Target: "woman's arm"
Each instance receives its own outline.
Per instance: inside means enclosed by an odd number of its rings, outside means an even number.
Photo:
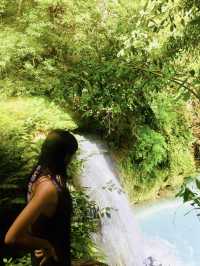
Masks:
[[[52,204],[56,204],[58,199],[57,191],[55,187],[49,179],[44,182],[42,182],[37,185],[37,188],[33,197],[27,205],[22,211],[11,226],[6,234],[4,241],[6,245],[15,245],[25,249],[31,250],[38,249],[47,249],[51,248],[51,244],[47,240],[32,236],[28,233],[28,229],[30,225],[34,223],[34,221],[38,218],[41,213],[43,213],[47,205]]]

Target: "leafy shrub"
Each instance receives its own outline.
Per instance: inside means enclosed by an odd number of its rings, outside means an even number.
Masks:
[[[0,115],[0,134],[1,138],[0,151],[0,162],[1,166],[0,177],[1,175],[0,184],[2,188],[7,188],[10,186],[16,189],[20,189],[21,186],[30,173],[32,168],[36,162],[36,160],[43,138],[48,131],[54,128],[61,128],[72,129],[76,128],[76,125],[68,114],[61,110],[53,103],[41,98],[13,98],[9,99],[1,100]],[[1,196],[1,203],[5,204],[5,203]]]
[[[129,193],[131,199],[135,201],[158,197],[157,196],[165,187],[172,191],[178,189],[183,182],[184,178],[195,172],[195,168],[194,159],[192,151],[192,144],[194,140],[191,129],[191,116],[186,105],[182,100],[178,100],[168,93],[163,92],[161,93],[157,93],[150,105],[151,106],[155,121],[153,129],[148,126],[141,126],[136,128],[135,135],[136,141],[122,152],[118,151],[119,155],[120,169],[122,173],[124,183]]]
[[[72,191],[74,211],[72,226],[72,245],[71,245],[73,257],[77,259],[77,258],[82,259],[89,259],[93,258],[100,259],[100,255],[103,256],[99,252],[98,248],[94,244],[91,239],[91,233],[97,231],[99,223],[99,218],[97,208],[95,203],[91,201],[87,195],[83,191],[79,190]]]
[[[42,1],[38,0],[33,2],[28,1],[21,6],[14,1],[2,2],[0,14],[2,18],[1,22],[0,67],[2,78],[0,82],[0,90],[2,95],[44,95],[64,106],[70,106],[78,116],[85,130],[93,130],[101,134],[119,154],[123,148],[129,149],[125,159],[133,171],[132,178],[133,183],[137,180],[147,180],[142,186],[153,187],[152,183],[159,179],[157,172],[164,171],[162,180],[169,179],[170,173],[173,180],[179,172],[187,173],[185,165],[192,171],[194,167],[190,150],[191,141],[186,114],[182,112],[191,96],[199,97],[199,37],[199,5],[196,0],[186,1],[167,1],[161,0],[145,1],[107,1],[103,4],[90,0],[82,1]],[[172,152],[174,143],[179,148],[182,159],[177,157],[177,152]],[[140,171],[135,173],[135,160],[139,165]]]
[[[12,258],[6,259],[8,258],[4,258],[4,262],[6,266],[14,266],[12,265],[19,266],[30,266],[31,264],[31,259],[29,255],[25,256],[23,256],[23,257],[19,259],[20,258],[13,260]]]

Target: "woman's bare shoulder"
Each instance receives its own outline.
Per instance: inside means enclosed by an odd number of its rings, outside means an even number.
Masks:
[[[46,180],[47,181],[38,183],[37,188],[36,186],[34,195],[25,207],[20,213],[15,220],[9,229],[6,235],[5,239],[5,243],[10,243],[14,241],[21,235],[27,232],[32,224],[36,221],[40,214],[47,213],[48,215],[48,206],[52,206],[55,207],[55,203],[57,202],[57,191],[51,180],[46,179]]]
[[[46,199],[50,204],[51,202],[53,203],[57,202],[57,196],[58,198],[57,191],[57,190],[49,175],[45,175],[38,178],[37,180],[33,185],[33,196],[43,195],[46,194],[45,200]]]

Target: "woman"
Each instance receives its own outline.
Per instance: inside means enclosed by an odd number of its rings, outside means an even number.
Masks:
[[[73,135],[67,131],[59,129],[57,129],[50,132],[47,137],[42,146],[41,152],[37,166],[31,177],[28,185],[27,204],[9,229],[4,240],[7,245],[13,245],[17,247],[24,248],[31,251],[31,257],[32,265],[37,266],[52,266],[56,265],[63,266],[67,266],[71,265],[70,250],[70,222],[72,210],[72,203],[69,191],[66,185],[67,177],[66,172],[66,168],[78,147],[77,141]]]

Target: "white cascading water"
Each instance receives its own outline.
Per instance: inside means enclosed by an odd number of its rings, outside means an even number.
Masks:
[[[177,261],[174,254],[170,252],[171,247],[167,246],[167,244],[159,240],[144,240],[138,226],[131,206],[125,193],[123,192],[115,171],[113,164],[104,145],[100,141],[85,138],[81,136],[78,136],[80,151],[80,159],[84,161],[84,166],[79,181],[82,187],[84,187],[91,200],[95,201],[100,210],[102,210],[107,207],[111,207],[110,214],[110,219],[106,216],[101,218],[101,228],[99,234],[94,234],[93,237],[96,243],[106,256],[108,265],[113,266],[183,266],[183,264]],[[156,257],[156,260],[152,259]]]

